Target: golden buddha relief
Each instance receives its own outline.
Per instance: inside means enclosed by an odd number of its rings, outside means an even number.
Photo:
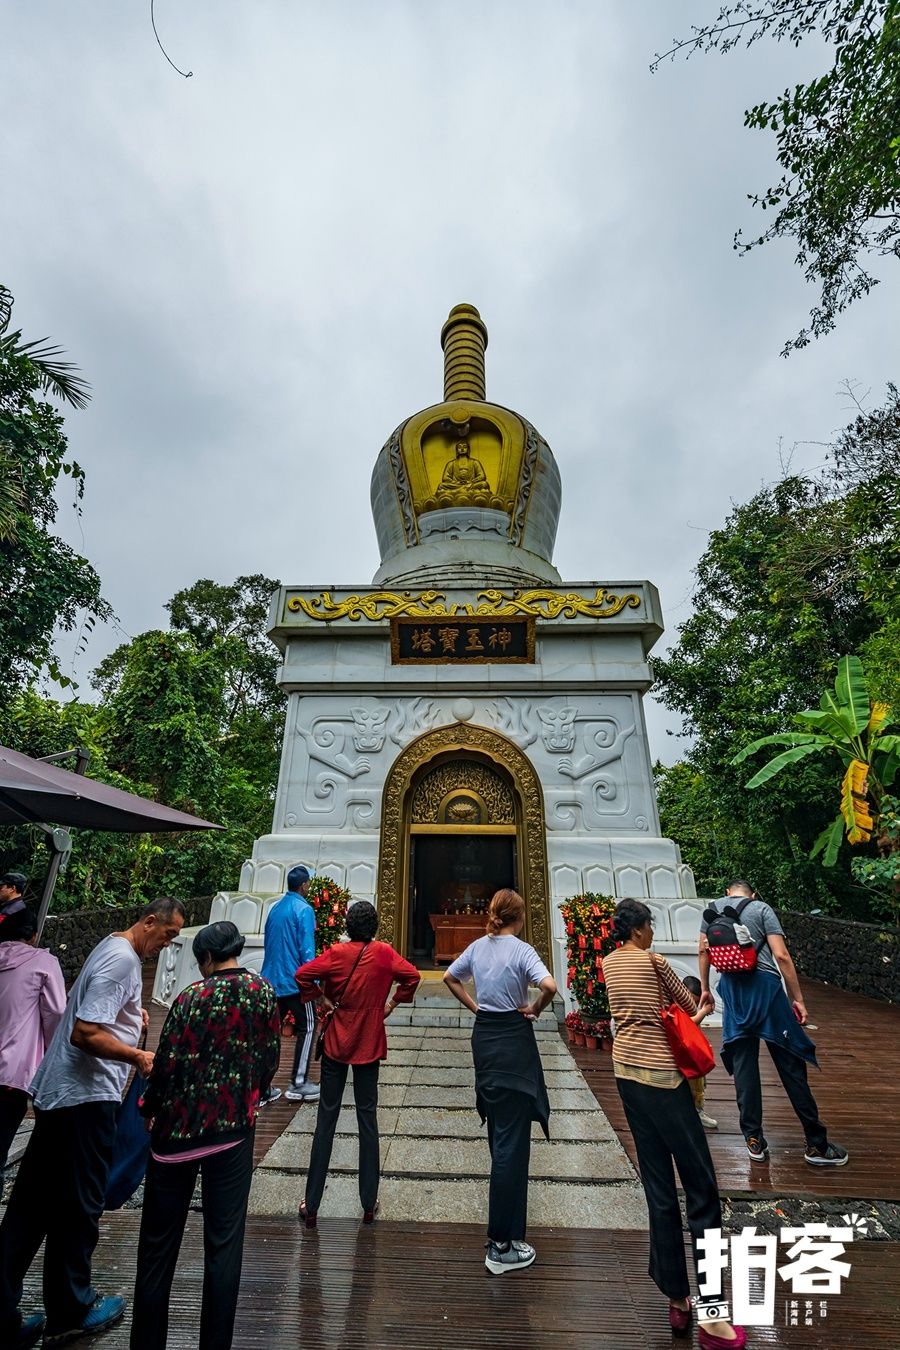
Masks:
[[[482,462],[472,457],[469,442],[463,438],[455,443],[454,457],[448,460],[435,494],[438,506],[473,505],[489,505],[491,500],[491,489]]]
[[[408,476],[415,514],[454,507],[479,507],[512,512],[517,498],[524,454],[525,434],[521,421],[513,414],[487,403],[476,408],[466,401],[432,407],[410,419],[401,432],[401,451]]]

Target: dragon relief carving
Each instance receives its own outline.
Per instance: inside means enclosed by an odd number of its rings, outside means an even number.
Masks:
[[[377,753],[381,751],[385,742],[389,710],[379,708],[372,710],[358,707],[351,709],[354,729],[352,737],[354,746],[357,752]]]
[[[356,730],[351,732],[350,726],[356,726],[352,714],[335,713],[313,718],[309,726],[298,725],[297,733],[305,742],[310,759],[322,764],[349,779],[354,779],[368,772],[372,766],[366,757],[351,758],[345,751],[352,745],[355,750]]]
[[[626,743],[635,733],[634,722],[622,727],[613,717],[599,717],[571,706],[557,707],[546,706],[538,709],[544,746],[549,753],[560,755],[557,765],[558,775],[572,784],[583,784],[575,795],[555,790],[549,793],[555,827],[567,830],[597,828],[610,813],[620,815],[627,810],[627,800],[612,806],[622,793],[621,774],[614,771],[602,772],[622,759]]]
[[[546,750],[550,753],[564,753],[574,750],[576,737],[575,726],[577,711],[576,707],[565,707],[558,709],[547,707],[542,707],[537,710],[541,725],[541,735]]]
[[[310,772],[304,789],[303,814],[319,816],[338,813],[338,824],[350,823],[355,828],[369,827],[377,815],[373,795],[365,791],[348,792],[349,783],[371,771],[371,760],[358,752],[378,753],[384,746],[389,710],[356,707],[345,713],[337,712],[313,717],[308,726],[298,724],[297,733],[305,743],[310,762]],[[314,771],[315,764],[324,766],[321,770]]]
[[[576,759],[566,756],[559,761],[559,774],[573,781],[578,781],[622,757],[624,744],[635,732],[634,723],[621,729],[613,719],[603,719],[592,733],[586,726],[581,740],[585,753]],[[610,784],[609,789],[598,795],[610,797],[615,796],[615,786]]]

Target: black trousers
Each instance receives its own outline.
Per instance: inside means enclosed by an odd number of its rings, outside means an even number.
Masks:
[[[5,1335],[14,1335],[20,1323],[19,1307],[24,1278],[46,1236],[42,1285],[49,1336],[79,1327],[97,1295],[91,1284],[91,1258],[97,1242],[115,1136],[118,1104],[114,1102],[93,1102],[52,1110],[35,1110],[35,1125],[19,1169],[0,1232],[0,1344],[5,1344]]]
[[[745,1139],[754,1138],[763,1139],[763,1115],[759,1060],[760,1037],[746,1036],[731,1042],[732,1066],[742,1133]],[[807,1145],[824,1148],[827,1144],[827,1130],[819,1116],[817,1104],[808,1083],[806,1061],[777,1044],[765,1041],[789,1100],[804,1129]]]
[[[527,1200],[532,1118],[532,1099],[524,1093],[507,1089],[482,1091],[481,1100],[487,1116],[488,1139],[491,1156],[491,1169],[489,1189],[488,1238],[501,1244],[525,1239],[527,1225]]]
[[[289,1011],[293,1015],[295,1026],[295,1050],[291,1078],[293,1086],[299,1086],[306,1080],[316,1031],[317,1017],[313,1002],[304,1002],[299,994],[294,995],[280,996],[277,1001],[282,1022]]]
[[[204,1273],[198,1350],[231,1350],[241,1273],[245,1224],[253,1161],[253,1135],[234,1147],[193,1162],[161,1163],[151,1157],[146,1179],[138,1250],[130,1350],[166,1350],[170,1293],[198,1170],[201,1176],[204,1244]]]
[[[704,1132],[686,1079],[675,1089],[657,1088],[617,1076],[616,1081],[636,1147],[640,1173],[649,1212],[650,1244],[649,1274],[663,1294],[672,1301],[688,1297],[690,1291],[684,1248],[683,1229],[673,1166],[677,1165],[684,1192],[687,1221],[696,1250],[696,1241],[708,1229],[721,1227],[721,1210],[717,1181]]]
[[[318,1209],[324,1192],[336,1128],[349,1067],[353,1072],[353,1089],[359,1137],[359,1195],[363,1210],[373,1208],[378,1195],[380,1176],[380,1154],[377,1116],[379,1061],[353,1066],[332,1059],[324,1053],[321,1062],[320,1099],[307,1176],[305,1201],[309,1212],[314,1214]]]
[[[19,1127],[26,1114],[29,1098],[26,1092],[0,1084],[0,1173],[6,1166],[9,1152]]]

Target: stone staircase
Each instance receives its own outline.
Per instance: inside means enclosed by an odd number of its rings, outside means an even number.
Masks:
[[[486,1135],[474,1107],[474,1076],[470,1051],[471,1016],[434,981],[424,981],[413,1008],[398,1008],[389,1021],[389,1056],[381,1070],[379,1090],[382,1177],[379,1216],[384,1219],[441,1223],[486,1222],[490,1159]],[[534,1127],[530,1172],[529,1221],[537,1225],[631,1229],[646,1227],[646,1210],[640,1185],[625,1152],[559,1034],[549,1009],[535,1026],[551,1105],[550,1142]],[[294,1216],[300,1201],[316,1116],[315,1104],[301,1105],[283,1134],[270,1149],[256,1170],[250,1200],[251,1214]],[[322,1217],[358,1217],[356,1120],[349,1081],[333,1149],[330,1175],[321,1208]]]

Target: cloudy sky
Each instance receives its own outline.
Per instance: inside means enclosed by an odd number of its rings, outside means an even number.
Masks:
[[[759,228],[745,196],[776,179],[771,138],[742,128],[742,109],[824,69],[822,48],[761,47],[647,70],[655,51],[718,8],[704,0],[317,0],[156,0],[156,24],[170,56],[194,78],[180,79],[155,44],[148,0],[0,0],[4,77],[0,275],[17,297],[16,319],[29,336],[53,335],[79,363],[95,389],[90,410],[69,416],[70,445],[89,475],[81,523],[64,501],[60,529],[97,566],[121,627],[98,634],[74,670],[81,679],[124,634],[164,625],[163,601],[194,579],[262,572],[289,583],[368,583],[379,563],[367,492],[374,456],[399,420],[442,396],[439,329],[452,303],[475,302],[489,326],[488,396],[525,413],[552,444],[563,476],[563,509],[555,561],[566,581],[650,578],[660,587],[669,637],[688,614],[692,567],[731,506],[779,473],[780,456],[796,444],[795,468],[819,463],[821,442],[846,420],[841,381],[859,380],[875,404],[895,371],[896,276],[842,319],[838,333],[783,361],[780,346],[803,324],[812,298],[786,244],[740,260],[731,247],[735,227]],[[670,716],[650,708],[652,750],[667,760],[678,755]]]

